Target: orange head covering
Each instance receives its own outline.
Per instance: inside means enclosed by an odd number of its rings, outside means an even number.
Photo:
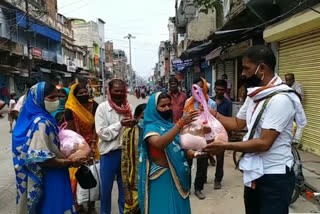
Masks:
[[[78,100],[75,95],[74,92],[78,84],[78,83],[72,85],[65,108],[68,109],[69,109],[77,115],[80,119],[83,122],[87,125],[90,126],[94,124],[94,118],[93,114],[86,109]]]
[[[186,105],[184,109],[185,114],[186,113],[190,111],[195,110],[194,105],[194,97],[191,97]],[[204,86],[203,87],[203,92],[206,98],[207,101],[209,99],[208,90],[209,90],[208,87],[207,81],[203,78],[201,78],[202,81]]]

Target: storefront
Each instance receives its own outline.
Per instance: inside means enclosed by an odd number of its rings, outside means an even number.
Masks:
[[[240,77],[242,68],[242,56],[248,48],[252,47],[253,42],[250,38],[249,40],[244,41],[225,49],[223,49],[220,47],[213,51],[205,58],[211,61],[209,62],[214,65],[215,71],[216,69],[215,76],[216,80],[223,79],[227,80],[230,99],[234,101],[238,101],[238,92],[242,84]]]
[[[320,121],[320,109],[319,105],[320,95],[320,27],[320,15],[309,9],[272,26],[268,27],[264,32],[264,39],[268,42],[278,43],[279,49],[279,74],[282,79],[286,73],[292,73],[295,75],[295,79],[302,85],[305,94],[303,102],[302,101],[307,118],[308,122],[306,128],[304,129],[302,141],[303,141],[303,148],[313,153],[320,155],[320,143],[319,139],[320,131],[319,127]],[[320,9],[320,3],[313,8],[319,11]]]

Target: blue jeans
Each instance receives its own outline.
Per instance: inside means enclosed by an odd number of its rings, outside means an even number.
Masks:
[[[115,150],[117,151],[112,151],[107,154],[103,155],[101,155],[100,160],[100,165],[101,187],[101,202],[100,213],[103,214],[111,214],[111,208],[112,192],[113,184],[115,176],[117,176],[117,181],[119,193],[118,202],[119,210],[120,214],[123,214],[125,201],[124,198],[122,181],[121,174],[121,150]]]
[[[286,174],[267,174],[256,180],[256,190],[245,186],[244,194],[244,198],[246,214],[289,214],[289,207],[295,183],[295,176],[293,170],[289,170],[288,167]]]

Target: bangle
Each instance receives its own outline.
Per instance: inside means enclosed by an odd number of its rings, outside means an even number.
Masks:
[[[182,120],[180,118],[178,121],[178,124],[181,130],[184,126],[184,124]]]

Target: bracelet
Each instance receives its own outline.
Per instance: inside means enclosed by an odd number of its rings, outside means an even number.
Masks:
[[[180,118],[178,121],[178,124],[181,130],[184,126],[184,124],[182,120]]]

